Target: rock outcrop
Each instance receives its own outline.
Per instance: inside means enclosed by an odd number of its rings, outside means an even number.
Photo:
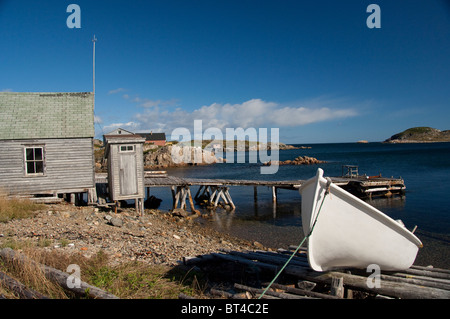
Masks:
[[[313,157],[303,156],[304,157],[300,156],[293,160],[279,161],[270,161],[263,164],[266,165],[310,165],[315,164],[326,163],[326,161],[319,160]]]
[[[186,146],[169,145],[167,146],[161,147],[155,150],[151,150],[144,155],[144,167],[158,168],[179,167],[193,165],[198,165],[211,164],[223,162],[223,159],[217,158],[213,152],[196,147]]]
[[[406,130],[400,133],[395,134],[388,139],[383,142],[386,143],[418,143],[441,142],[450,142],[450,130],[441,131],[437,129],[429,127],[415,127]]]

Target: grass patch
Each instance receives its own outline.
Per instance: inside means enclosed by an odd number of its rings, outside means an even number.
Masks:
[[[138,261],[134,261],[114,266],[109,265],[109,257],[101,251],[91,258],[87,258],[79,254],[67,255],[56,250],[48,251],[39,250],[34,247],[22,247],[22,252],[32,259],[42,264],[65,271],[70,264],[76,264],[80,267],[81,280],[115,295],[123,299],[177,299],[179,294],[182,293],[201,298],[206,284],[201,274],[191,271],[185,271],[163,265],[151,265]],[[27,286],[51,298],[64,299],[76,298],[71,293],[54,284],[45,277],[41,270],[31,265],[20,266],[13,263],[5,263],[0,258],[0,270],[15,278]],[[14,298],[13,293],[5,291],[0,284],[0,293],[9,298]]]
[[[0,222],[7,222],[14,219],[18,219],[34,217],[37,211],[43,209],[44,205],[40,204],[33,203],[33,202],[27,199],[8,198],[4,195],[0,195]]]

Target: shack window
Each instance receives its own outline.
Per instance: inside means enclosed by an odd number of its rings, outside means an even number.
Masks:
[[[27,175],[43,175],[44,173],[44,152],[43,147],[25,147],[25,171]]]
[[[134,152],[135,148],[134,150],[134,145],[121,145],[120,148],[120,152]]]

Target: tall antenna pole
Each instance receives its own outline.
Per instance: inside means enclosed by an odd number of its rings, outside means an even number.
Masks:
[[[93,106],[95,110],[95,44],[97,40],[97,39],[94,34],[93,40],[92,38],[93,46],[93,91],[94,99]]]

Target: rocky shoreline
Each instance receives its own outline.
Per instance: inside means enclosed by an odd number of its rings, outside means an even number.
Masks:
[[[384,141],[383,143],[399,144],[400,143],[427,143],[446,142],[450,142],[450,130],[446,130],[442,131],[434,128],[428,127],[414,127],[401,132],[394,135]]]
[[[270,161],[263,164],[266,165],[311,165],[315,164],[326,163],[326,161],[318,160],[317,158],[305,156],[299,156],[293,160],[279,161]]]
[[[109,210],[90,206],[80,207],[66,203],[62,204],[47,205],[32,218],[18,219],[5,223],[0,223],[0,245],[5,246],[9,244],[32,244],[36,249],[55,250],[69,254],[80,254],[85,257],[89,258],[101,251],[110,257],[111,265],[137,260],[152,264],[163,264],[171,266],[177,265],[184,257],[207,254],[225,249],[242,250],[248,249],[263,248],[261,244],[234,238],[200,226],[194,222],[193,216],[181,217],[171,213],[158,210],[145,210],[144,216],[138,216],[133,209],[119,209],[117,214]]]

